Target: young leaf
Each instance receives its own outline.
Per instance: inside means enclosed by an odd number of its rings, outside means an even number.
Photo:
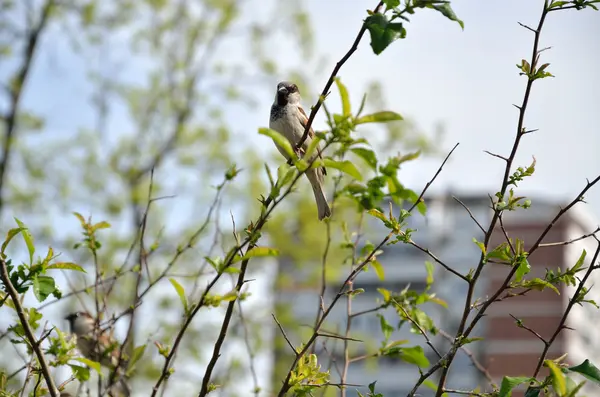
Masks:
[[[511,377],[505,376],[502,380],[501,387],[499,392],[498,397],[510,397],[512,394],[512,390],[516,387],[524,383],[529,382],[533,379],[532,378],[526,377]]]
[[[433,5],[434,10],[435,9],[444,15],[444,16],[453,21],[456,21],[461,27],[464,31],[464,22],[458,18],[452,9],[449,2],[448,3],[444,3],[439,5]]]
[[[185,294],[184,288],[173,278],[169,278],[169,280],[175,289],[184,307],[184,310],[187,314],[188,310],[188,303],[187,298]]]
[[[383,267],[380,262],[379,262],[376,260],[372,260],[370,263],[375,272],[379,279],[383,281],[385,278],[385,272]]]
[[[33,277],[33,291],[36,298],[39,302],[43,302],[48,296],[54,292],[56,288],[54,279],[48,276],[37,276]]]
[[[0,250],[0,255],[1,253],[4,258],[5,251],[7,247],[10,242],[14,237],[15,236],[23,230],[22,228],[13,228],[8,231],[6,239],[4,241]]]
[[[329,158],[324,158],[324,166],[327,168],[332,168],[337,169],[347,174],[360,181],[362,180],[362,176],[358,170],[353,163],[347,160],[341,161],[336,161]]]
[[[267,136],[271,138],[277,146],[284,150],[288,157],[292,159],[296,159],[295,153],[288,139],[278,132],[269,128],[259,128],[259,134]]]
[[[553,361],[549,360],[545,360],[546,365],[547,365],[551,372],[552,380],[553,387],[556,392],[561,396],[565,395],[567,391],[565,377],[561,370]]]
[[[145,351],[146,345],[140,345],[142,346],[137,346],[134,350],[128,364],[126,372],[128,376],[130,376],[134,368],[136,363],[141,359]]]
[[[425,261],[425,265],[427,274],[426,281],[426,285],[429,286],[433,284],[434,280],[434,266],[431,262],[427,261]]]
[[[402,23],[396,22],[390,22],[386,16],[380,13],[375,13],[366,18],[365,24],[370,33],[372,50],[377,56],[381,53],[395,40],[406,37],[406,31],[403,27]]]
[[[84,382],[88,380],[90,376],[90,372],[88,368],[87,367],[71,364],[69,364],[69,366],[72,370],[73,374],[74,377],[81,382]]]
[[[600,370],[595,366],[587,359],[577,366],[569,367],[568,368],[569,371],[578,373],[597,384],[600,384]]]
[[[79,358],[74,358],[74,360],[78,361],[93,369],[101,376],[102,376],[101,364],[99,362],[93,361],[89,359],[81,357],[77,357]]]
[[[16,217],[14,218],[20,229],[22,235],[27,247],[29,254],[30,260],[29,264],[31,265],[33,262],[33,257],[35,250],[34,244],[33,242],[33,238],[26,226],[18,219]]]
[[[383,111],[363,116],[355,120],[355,125],[367,123],[381,122],[398,121],[403,120],[403,117],[397,113],[389,111]]]
[[[348,91],[344,84],[343,84],[339,78],[335,78],[335,82],[340,93],[341,103],[342,101],[343,116],[347,116],[351,114],[351,108]]]
[[[415,346],[413,347],[403,348],[400,358],[405,361],[412,364],[416,365],[421,368],[425,368],[430,366],[429,360],[427,359],[421,346]]]
[[[525,275],[529,273],[531,269],[531,267],[529,263],[525,257],[523,257],[519,262],[517,265],[518,267],[516,272],[515,273],[515,281],[519,282],[520,281],[521,281],[524,276]]]
[[[351,151],[364,160],[373,170],[377,170],[377,159],[376,154],[372,150],[364,148],[355,148],[351,149]]]
[[[50,270],[51,269],[56,269],[73,270],[82,272],[86,273],[86,272],[81,266],[74,263],[66,262],[58,262],[48,266],[46,269]]]

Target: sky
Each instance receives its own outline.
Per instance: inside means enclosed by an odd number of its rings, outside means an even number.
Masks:
[[[469,1],[457,0],[452,2],[455,12],[465,23],[464,32],[458,24],[431,10],[418,11],[407,27],[408,39],[395,42],[379,56],[373,55],[366,35],[358,50],[342,68],[340,76],[350,92],[352,101],[358,103],[372,80],[383,81],[389,108],[415,121],[422,130],[433,132],[438,124],[443,124],[445,133],[441,146],[444,152],[450,150],[456,143],[460,145],[432,187],[432,192],[494,193],[499,187],[504,167],[503,161],[483,153],[487,150],[507,156],[512,146],[516,130],[518,111],[513,105],[522,103],[526,80],[514,65],[531,57],[533,34],[517,24],[537,25],[542,0]],[[542,34],[541,47],[552,47],[542,53],[542,62],[550,62],[548,70],[557,77],[535,82],[525,122],[526,129],[540,129],[524,137],[514,165],[529,165],[533,155],[537,160],[536,173],[519,187],[519,191],[532,197],[534,206],[536,197],[568,202],[585,186],[586,178],[592,179],[599,175],[600,121],[600,13],[590,9],[582,11],[562,11],[549,14]],[[48,116],[48,127],[58,133],[77,125],[93,123],[88,101],[80,99],[90,94],[82,62],[67,54],[58,42],[43,59],[43,67],[36,70],[25,98],[26,104]],[[334,66],[350,46],[368,9],[375,5],[375,1],[351,0],[306,0],[315,36],[315,52],[325,57],[324,67],[310,74],[313,91],[320,91]],[[266,125],[276,81],[256,89],[258,111],[246,112],[230,120],[232,127],[240,134]],[[414,161],[403,168],[400,178],[415,191],[420,191],[439,166],[441,158]],[[281,63],[291,65],[301,61],[294,45],[279,45],[276,50]],[[591,219],[600,219],[600,185],[586,196]],[[255,136],[239,144],[255,144],[258,150],[274,150],[267,137]],[[109,123],[113,126],[122,126],[126,115],[116,112]],[[314,98],[303,98],[306,110],[314,103]],[[320,114],[314,125],[319,129],[325,127]],[[287,75],[280,75],[277,80],[288,79]],[[252,12],[262,12],[257,6]]]

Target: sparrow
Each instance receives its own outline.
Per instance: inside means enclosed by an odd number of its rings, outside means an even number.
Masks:
[[[124,356],[121,359],[120,368],[118,368],[120,350],[119,343],[107,332],[98,328],[95,319],[88,312],[76,312],[64,317],[69,322],[70,332],[76,336],[77,345],[78,349],[83,356],[91,360],[98,362],[103,366],[113,369],[117,368],[119,374],[123,372],[127,365],[127,361]],[[119,390],[127,396],[131,394],[123,376],[119,376],[119,381],[120,385]]]
[[[271,109],[269,127],[283,135],[289,141],[294,149],[303,136],[308,120],[307,114],[303,109],[301,105],[301,97],[297,85],[287,81],[282,81],[277,86],[276,94]],[[307,169],[305,173],[312,187],[317,207],[319,220],[326,218],[331,216],[331,210],[326,198],[323,186],[326,171],[325,167]],[[311,126],[307,137],[299,151],[301,155],[305,153],[315,135]],[[321,147],[317,147],[316,152],[308,161],[313,161],[317,157],[322,158],[321,153]],[[280,146],[276,144],[278,151],[288,160],[290,160],[289,156]]]

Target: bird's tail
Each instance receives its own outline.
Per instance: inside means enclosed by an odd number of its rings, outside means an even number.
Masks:
[[[321,169],[312,169],[305,172],[311,184],[317,206],[319,220],[322,220],[327,217],[331,217],[331,210],[327,201],[323,187],[323,177]]]

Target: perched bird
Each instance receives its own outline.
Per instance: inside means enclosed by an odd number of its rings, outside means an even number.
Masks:
[[[278,84],[274,102],[271,108],[269,127],[286,137],[294,149],[302,137],[308,121],[307,115],[300,104],[301,98],[297,85],[291,82],[283,81]],[[319,221],[331,215],[331,210],[328,204],[323,187],[324,177],[327,170],[323,167],[308,169],[306,175],[312,187],[317,206]],[[299,151],[301,155],[305,153],[315,135],[311,126],[307,137]],[[315,153],[309,161],[313,161],[317,156],[321,159],[321,148],[317,147]],[[278,145],[276,145],[280,153],[289,160],[288,154]]]
[[[97,328],[95,319],[88,312],[75,312],[65,317],[69,322],[70,332],[76,336],[78,349],[83,356],[91,360],[98,362],[103,366],[117,370],[120,385],[118,390],[127,396],[131,395],[130,394],[129,388],[122,374],[127,365],[127,361],[123,355],[119,366],[120,345],[109,333]]]

